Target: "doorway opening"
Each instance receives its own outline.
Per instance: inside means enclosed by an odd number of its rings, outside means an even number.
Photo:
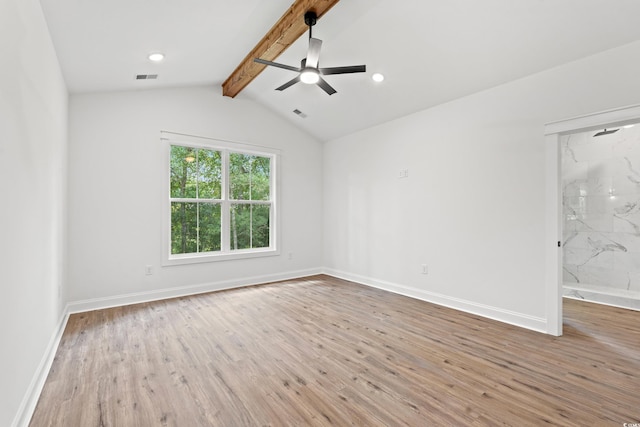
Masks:
[[[596,293],[603,294],[602,284],[609,282],[618,287],[618,294],[627,286],[629,292],[633,292],[632,283],[637,283],[640,291],[640,274],[623,284],[618,279],[614,282],[612,277],[622,277],[623,265],[629,274],[635,261],[640,273],[640,257],[625,257],[614,255],[615,251],[625,254],[636,248],[636,239],[640,253],[640,147],[624,149],[630,146],[630,142],[618,140],[615,135],[631,137],[640,134],[640,124],[631,129],[623,127],[640,123],[640,105],[636,105],[555,122],[545,125],[547,178],[546,187],[547,218],[546,223],[547,250],[546,254],[547,304],[548,334],[562,335],[562,296],[579,298]],[[603,188],[616,164],[627,165],[617,172],[619,186],[613,186],[613,177],[609,188]],[[624,171],[635,170],[633,150],[638,152],[637,160],[638,184],[634,184],[635,174],[625,178]],[[598,161],[598,153],[613,149],[614,145],[617,151],[608,156],[608,164],[602,164],[602,157]],[[614,233],[613,220],[619,222],[615,228],[620,234],[629,231],[627,236],[602,233],[609,229]],[[629,247],[611,242],[613,237],[619,240],[624,236]],[[635,226],[634,201],[638,206],[638,230]],[[632,190],[639,196],[633,201]],[[611,220],[611,226],[605,224],[609,216]],[[596,302],[612,304],[613,300]],[[608,279],[606,266],[611,267]],[[607,146],[603,138],[609,138]],[[616,263],[619,271],[614,273]],[[620,134],[620,129],[629,130]],[[630,181],[628,186],[623,179]],[[625,192],[624,200],[621,191]]]
[[[636,123],[605,129],[568,134],[560,137],[562,204],[562,245],[563,251],[562,280],[564,297],[640,310],[640,123]]]

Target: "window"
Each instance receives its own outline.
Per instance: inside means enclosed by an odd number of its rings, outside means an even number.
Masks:
[[[181,137],[171,135],[166,139],[168,155],[168,179],[166,184],[167,206],[168,213],[165,217],[165,265],[272,255],[277,255],[276,240],[276,190],[275,186],[276,164],[276,154],[272,151],[261,151],[252,146],[193,137]]]

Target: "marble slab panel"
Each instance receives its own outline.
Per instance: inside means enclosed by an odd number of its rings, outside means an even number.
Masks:
[[[564,248],[580,248],[588,250],[607,251],[617,251],[626,252],[628,250],[621,242],[615,239],[621,234],[609,233],[605,233],[597,231],[587,231],[585,232],[577,232],[571,235],[571,239],[567,239],[564,243]]]
[[[640,273],[640,254],[636,253],[628,253],[617,253],[613,254],[613,269],[620,271],[625,271],[631,273]]]
[[[614,269],[614,252],[602,252],[594,249],[574,248],[567,248],[564,252],[564,263],[567,265],[573,265],[578,267],[589,266],[595,266],[610,270]]]
[[[586,180],[588,177],[588,170],[589,166],[588,162],[568,162],[562,165],[563,177],[566,181],[577,180]]]
[[[600,138],[599,138],[589,143],[578,145],[572,145],[570,141],[568,146],[572,151],[574,158],[576,162],[590,162],[590,164],[597,164],[613,157],[614,155],[612,144],[607,142]]]
[[[631,235],[640,237],[640,211],[635,213],[625,214],[622,215],[616,214],[613,215],[613,232],[618,233],[626,233]]]
[[[626,248],[629,253],[635,253],[634,257],[635,256],[640,257],[640,236],[634,235],[636,234],[622,232],[622,233],[615,232],[613,233],[607,233],[606,236],[612,240],[616,242]]]
[[[587,232],[594,231],[610,233],[614,231],[613,226],[614,219],[612,214],[608,213],[584,213],[586,214],[577,215],[573,221],[573,229],[578,232]]]
[[[614,270],[597,266],[587,265],[577,266],[577,277],[581,285],[590,285],[613,289],[626,289],[630,288],[630,280],[629,273],[625,271]]]
[[[640,177],[636,177],[635,175],[627,173],[618,173],[612,177],[612,185],[616,195],[630,195],[637,196],[640,192]]]
[[[606,177],[611,177],[621,173],[620,172],[626,169],[627,165],[623,158],[609,158],[596,162],[590,162],[587,172],[587,179],[596,179]]]

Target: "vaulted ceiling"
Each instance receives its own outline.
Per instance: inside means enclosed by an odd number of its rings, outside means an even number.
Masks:
[[[323,67],[366,64],[368,73],[330,76],[325,79],[339,92],[329,97],[318,86],[298,84],[282,92],[273,90],[295,76],[294,72],[268,67],[236,97],[261,103],[321,140],[327,140],[504,83],[640,39],[640,3],[636,0],[357,0],[342,0],[324,15],[314,28],[314,37],[324,40],[320,60]],[[120,0],[98,1],[68,0],[40,0],[70,93],[129,90],[197,85],[210,85],[222,96],[221,85],[256,44],[291,5],[293,0]],[[276,60],[296,67],[307,52],[307,36],[302,36]],[[161,63],[151,63],[146,56],[156,50],[167,55]],[[136,74],[158,74],[157,80],[136,80]],[[376,72],[384,74],[385,80],[379,84],[371,80],[371,75]],[[295,108],[305,113],[306,119],[294,114]]]

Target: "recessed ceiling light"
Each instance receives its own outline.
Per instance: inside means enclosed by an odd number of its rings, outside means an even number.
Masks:
[[[164,58],[164,54],[157,52],[155,53],[153,53],[148,56],[148,59],[154,62],[158,62],[163,60]]]
[[[625,127],[625,129],[634,127],[634,124],[631,124],[623,126],[624,129]]]
[[[382,74],[378,73],[374,73],[372,76],[372,79],[376,82],[382,82],[384,80],[384,76]]]

